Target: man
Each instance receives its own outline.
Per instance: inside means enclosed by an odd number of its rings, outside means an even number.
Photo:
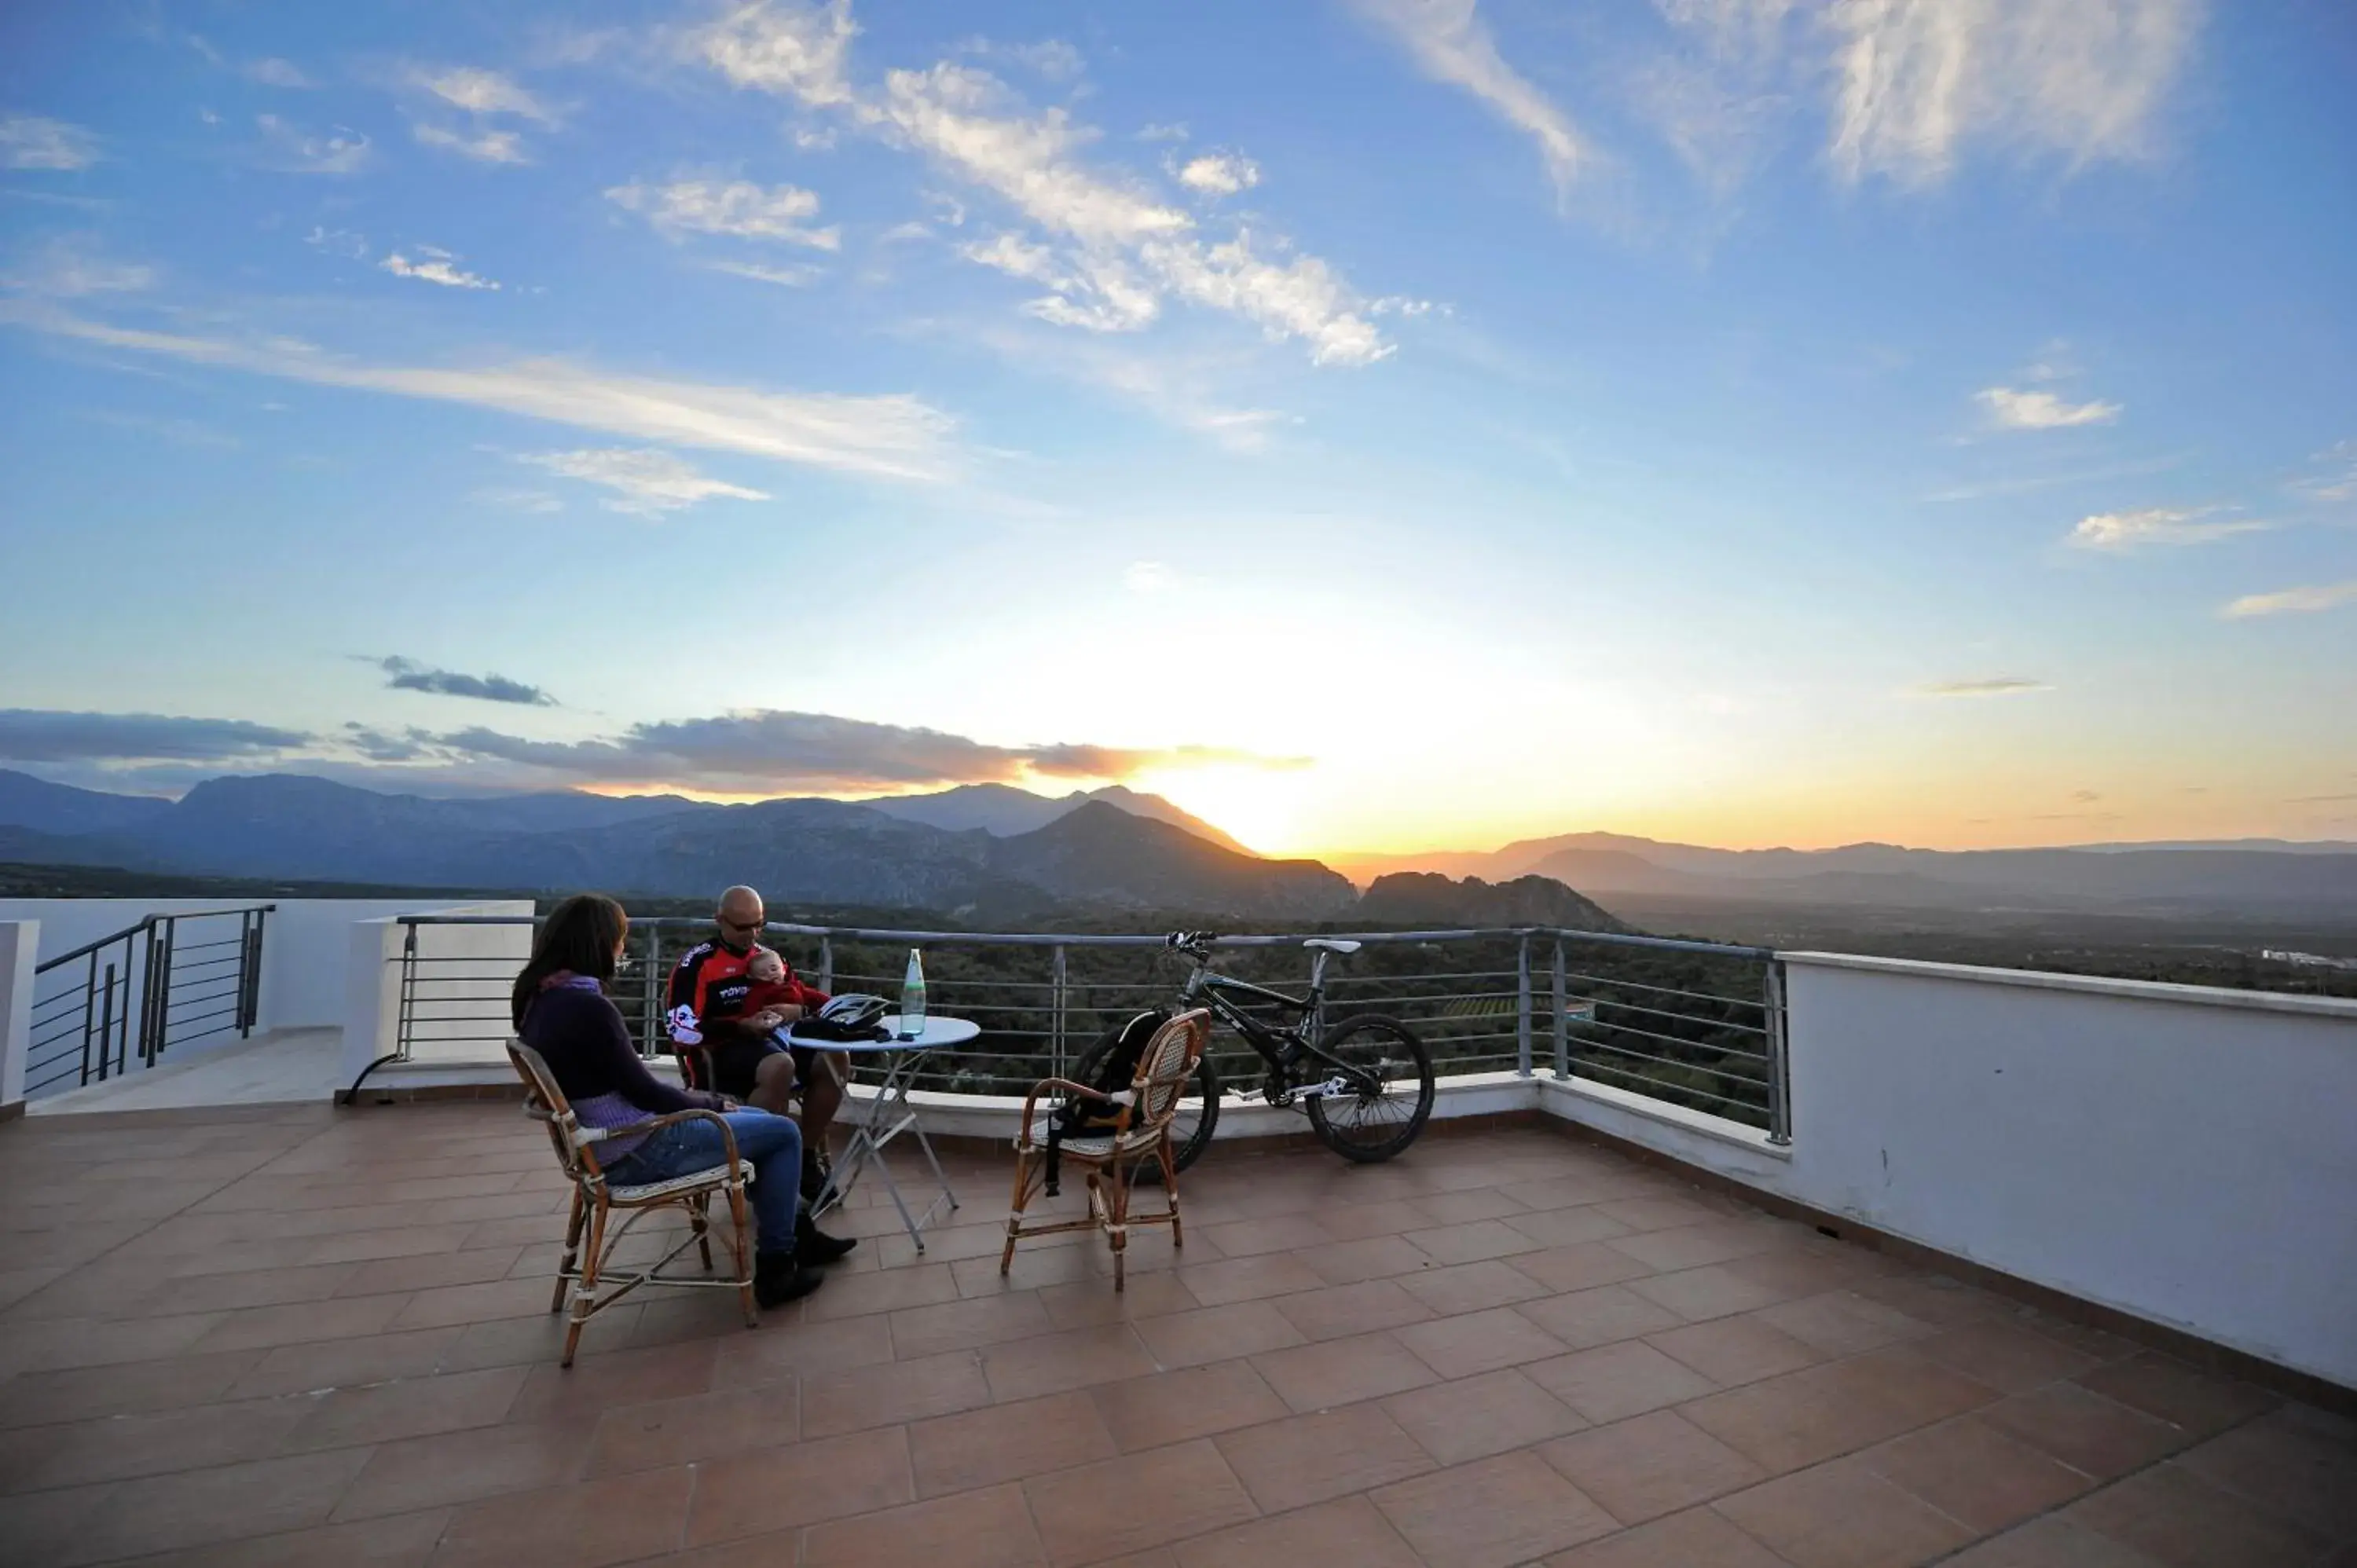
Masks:
[[[821,1064],[818,1051],[804,1047],[784,1047],[772,1037],[775,1032],[803,1015],[803,1008],[782,1004],[748,1015],[744,1005],[755,984],[748,970],[767,916],[759,893],[741,885],[724,892],[716,912],[715,938],[683,953],[670,977],[666,1019],[673,1044],[708,1049],[718,1091],[779,1115],[791,1114],[789,1098],[798,1079],[802,1088],[803,1195],[813,1197],[824,1179],[828,1132],[841,1104],[848,1057],[834,1052],[832,1064]]]

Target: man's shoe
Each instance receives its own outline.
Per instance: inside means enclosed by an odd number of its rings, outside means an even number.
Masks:
[[[823,1156],[806,1151],[800,1174],[800,1195],[804,1201],[814,1202],[818,1199],[832,1174],[831,1163]]]
[[[813,1264],[825,1264],[837,1262],[855,1249],[857,1244],[856,1239],[830,1237],[818,1230],[813,1221],[805,1213],[798,1216],[796,1257]]]
[[[754,1282],[755,1298],[764,1310],[779,1307],[813,1293],[823,1284],[825,1277],[819,1270],[801,1264],[795,1252],[764,1252],[757,1254]]]

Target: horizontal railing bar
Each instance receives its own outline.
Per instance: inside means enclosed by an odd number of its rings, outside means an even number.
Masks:
[[[1566,971],[1566,982],[1641,990],[1706,1001],[1730,1003],[1765,1010],[1765,1001],[1736,995],[1694,992],[1678,988],[1659,986],[1616,977],[1588,974]]]
[[[1593,1069],[1590,1074],[1582,1074],[1576,1064],[1573,1076],[1592,1076],[1595,1071],[1608,1072],[1648,1085],[1651,1090],[1658,1092],[1648,1096],[1657,1098],[1673,1094],[1693,1096],[1755,1114],[1764,1115],[1767,1108],[1750,1102],[1728,1099],[1707,1090],[1667,1083],[1626,1069],[1615,1069],[1604,1064],[1586,1064]]]
[[[1766,1053],[1749,1051],[1739,1047],[1664,1035],[1627,1025],[1577,1020],[1571,1023],[1573,1029],[1600,1029],[1632,1035],[1675,1046],[1713,1051],[1722,1055],[1763,1061],[1767,1059]],[[1584,1043],[1593,1044],[1599,1043],[1584,1035],[1577,1037]]]
[[[1683,951],[1770,960],[1776,956],[1771,949],[1624,933],[1594,932],[1567,928],[1529,926],[1405,931],[1224,935],[1214,938],[1211,946],[1222,948],[1263,948],[1298,945],[1313,937],[1379,946],[1537,937],[1656,950]],[[1166,936],[1114,933],[1009,933],[910,930],[770,921],[765,930],[856,942],[966,945],[1162,949],[1168,946]],[[419,914],[394,917],[394,923],[404,926],[491,926],[535,924],[537,916]],[[651,917],[632,921],[635,926],[710,929],[710,921],[688,917]]]
[[[1598,1010],[1607,1009],[1644,1014],[1651,1016],[1673,1019],[1704,1025],[1715,1028],[1728,1029],[1764,1036],[1768,1031],[1764,1026],[1731,1020],[1707,1018],[1696,1014],[1652,1007],[1644,1004],[1597,997],[1566,998],[1566,1001],[1588,1004]],[[1599,1016],[1593,1021],[1601,1026],[1624,1026],[1609,1025]]]
[[[1767,1086],[1764,1080],[1754,1080],[1740,1075],[1721,1073],[1709,1065],[1678,1061],[1656,1057],[1624,1047],[1604,1045],[1594,1042],[1581,1042],[1595,1048],[1610,1052],[1614,1055],[1649,1062],[1686,1071],[1715,1073],[1718,1076],[1734,1078],[1745,1083],[1758,1082],[1764,1091]],[[1574,1060],[1579,1059],[1581,1053],[1576,1051],[1570,1054]]]
[[[37,964],[35,973],[38,975],[117,942],[126,941],[132,936],[166,920],[188,920],[225,916],[273,912],[277,908],[274,904],[172,914],[151,915],[119,930]]]

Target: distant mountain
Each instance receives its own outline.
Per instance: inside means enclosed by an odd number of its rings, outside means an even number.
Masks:
[[[114,794],[55,784],[17,771],[0,769],[0,824],[50,834],[74,834],[111,832],[134,827],[170,811],[173,802],[158,798]]]
[[[1615,932],[1630,929],[1566,884],[1547,876],[1527,875],[1495,885],[1472,876],[1458,882],[1435,873],[1394,873],[1378,877],[1361,898],[1356,917],[1371,923],[1443,929],[1461,927],[1550,926],[1571,929]]]
[[[990,864],[1011,879],[1035,885],[1060,897],[1161,910],[1236,914],[1277,918],[1322,918],[1351,910],[1357,898],[1347,879],[1313,861],[1265,859],[1215,845],[1178,827],[1136,816],[1105,800],[1092,800],[1034,832],[995,842]]]
[[[174,874],[454,888],[568,889],[592,887],[638,894],[705,897],[738,880],[759,886],[777,903],[1019,912],[1060,907],[1151,908],[1265,918],[1313,918],[1346,910],[1356,897],[1345,880],[1314,863],[1263,860],[1102,799],[1061,804],[1045,826],[1002,836],[979,829],[952,831],[854,802],[797,798],[730,807],[667,797],[612,799],[570,793],[454,800],[386,794],[305,775],[217,778],[118,830],[65,834],[0,823],[0,859],[35,865],[98,865]]]
[[[1116,785],[1050,798],[1006,784],[986,783],[963,786],[928,794],[876,798],[858,802],[893,816],[955,832],[977,830],[1003,837],[1033,832],[1092,801],[1111,804],[1133,815],[1168,823],[1239,854],[1255,854],[1220,829],[1187,812],[1162,797]]]
[[[1340,857],[1340,865],[1356,875],[1408,869],[1504,879],[1531,874],[1548,876],[1608,900],[1616,893],[1765,903],[1870,906],[1892,909],[1990,910],[2183,915],[2357,916],[2357,853],[2331,845],[2203,843],[1944,852],[1864,843],[1819,851],[1777,849],[1733,851],[1592,832],[1519,842],[1486,854],[1448,852],[1418,856]]]

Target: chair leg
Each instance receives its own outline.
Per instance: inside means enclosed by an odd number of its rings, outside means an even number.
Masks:
[[[568,1221],[565,1251],[555,1283],[550,1311],[554,1313],[564,1309],[572,1275],[577,1264],[582,1232],[587,1217],[587,1205],[583,1190],[576,1185]]]
[[[726,1188],[733,1224],[729,1243],[733,1252],[743,1312],[748,1328],[759,1326],[758,1306],[753,1291],[753,1251],[748,1233],[748,1204],[742,1186],[732,1182]]]
[[[1157,1150],[1166,1196],[1174,1250],[1183,1249],[1183,1232],[1179,1211],[1179,1198],[1174,1163],[1168,1139],[1166,1135]]]
[[[709,1224],[707,1216],[709,1197],[708,1193],[698,1193],[690,1199],[688,1206],[691,1227],[697,1241],[704,1271],[709,1274],[713,1270],[713,1258],[709,1238]]]
[[[595,1292],[600,1267],[608,1208],[602,1198],[592,1202],[587,1251],[582,1260],[580,1283],[574,1301],[560,1366],[569,1368],[574,1359],[583,1326],[597,1309]]]
[[[1109,1163],[1110,1188],[1107,1229],[1114,1260],[1116,1294],[1125,1291],[1125,1251],[1127,1234],[1126,1225],[1130,1182],[1126,1180],[1121,1161],[1117,1156]]]
[[[1021,1235],[1021,1219],[1028,1207],[1030,1193],[1033,1161],[1030,1150],[1019,1146],[1006,1239],[1002,1252],[1000,1271],[1002,1277],[1009,1273],[1017,1241]]]

